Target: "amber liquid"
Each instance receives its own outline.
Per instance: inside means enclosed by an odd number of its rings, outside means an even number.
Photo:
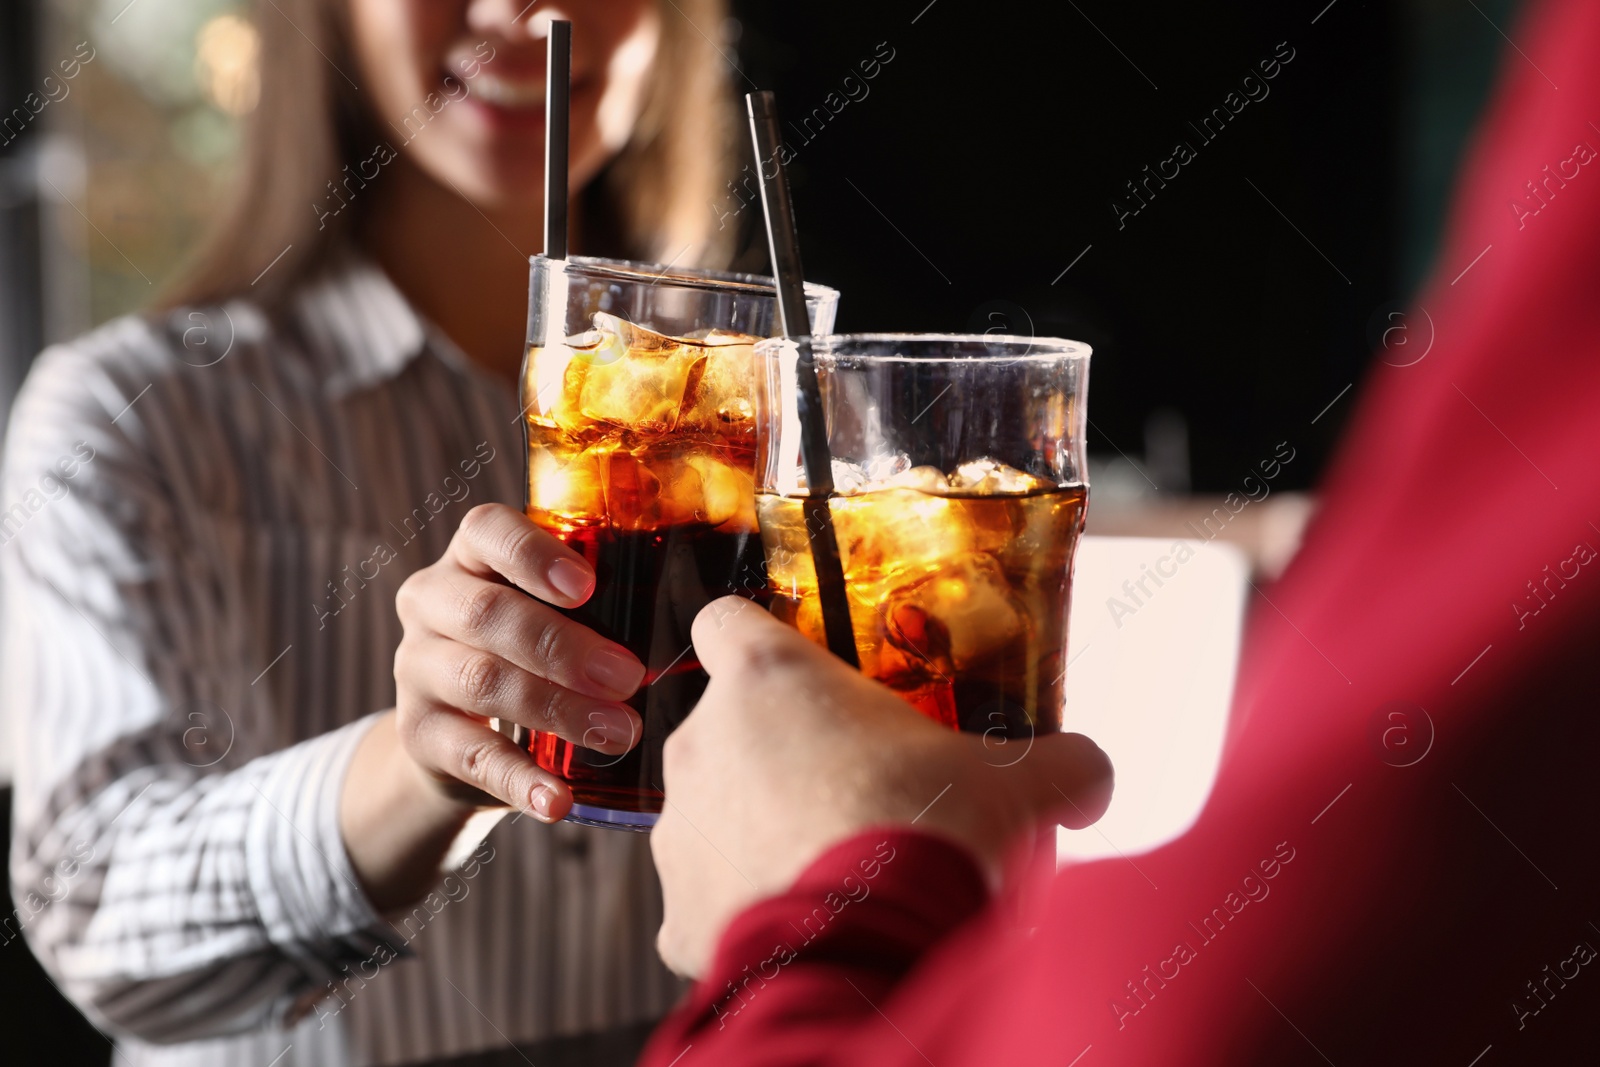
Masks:
[[[1068,617],[1073,557],[1083,526],[1088,487],[1081,485],[1010,495],[935,494],[909,488],[889,488],[833,499],[830,508],[843,560],[855,641],[864,673],[893,689],[929,717],[952,728],[1008,739],[1059,731],[1064,696]],[[768,568],[772,610],[820,644],[825,642],[800,500],[763,494],[756,501]]]
[[[641,715],[644,731],[640,744],[623,756],[611,755],[580,747],[552,733],[535,733],[531,750],[538,764],[569,782],[576,803],[634,812],[660,812],[662,803],[661,745],[699,700],[709,680],[691,649],[691,623],[700,608],[720,595],[761,592],[765,585],[759,540],[754,534],[722,534],[709,527],[675,526],[648,534],[588,530],[558,534],[596,569],[597,587],[590,602],[565,614],[633,652],[648,669],[643,686],[628,703]]]
[[[528,465],[527,515],[582,555],[596,569],[596,589],[587,603],[564,614],[629,649],[648,668],[644,682],[629,703],[643,718],[643,738],[624,756],[595,752],[550,733],[533,733],[528,748],[540,766],[569,782],[575,804],[633,813],[657,813],[663,807],[662,742],[696,704],[709,681],[692,649],[691,626],[696,613],[711,600],[731,593],[762,597],[767,584],[753,508],[754,422],[750,391],[753,351],[748,343],[698,342],[661,337],[621,323],[623,334],[605,333],[589,349],[531,350],[524,371]],[[539,374],[543,374],[548,397],[539,403]]]

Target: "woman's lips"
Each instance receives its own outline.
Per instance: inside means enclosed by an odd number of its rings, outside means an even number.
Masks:
[[[543,108],[546,97],[545,78],[531,79],[502,78],[485,70],[470,82],[470,90],[480,101],[496,107],[510,109]]]
[[[545,118],[546,85],[543,71],[515,78],[494,73],[481,66],[473,77],[468,78],[463,71],[448,69],[442,77],[442,86],[461,107],[475,115],[492,129],[522,132],[542,128]]]
[[[462,81],[467,90],[465,96],[459,97],[461,105],[482,119],[493,129],[520,132],[542,128],[545,122],[547,89],[543,74],[533,77],[509,77],[493,74],[484,68],[472,79]],[[575,106],[581,100],[587,102],[587,93],[595,87],[591,81],[574,77],[570,97]]]

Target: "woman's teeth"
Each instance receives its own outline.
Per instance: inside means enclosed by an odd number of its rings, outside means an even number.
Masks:
[[[546,87],[543,80],[533,81],[510,80],[498,77],[483,70],[470,84],[471,90],[487,103],[497,106],[515,108],[529,108],[543,105],[546,97]]]

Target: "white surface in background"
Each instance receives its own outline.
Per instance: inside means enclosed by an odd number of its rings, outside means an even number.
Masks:
[[[1077,555],[1070,625],[1064,729],[1089,735],[1110,756],[1116,771],[1116,792],[1107,814],[1093,828],[1058,833],[1058,858],[1061,863],[1139,854],[1180,836],[1198,816],[1215,780],[1231,702],[1240,645],[1249,567],[1245,553],[1219,541],[1084,537]]]

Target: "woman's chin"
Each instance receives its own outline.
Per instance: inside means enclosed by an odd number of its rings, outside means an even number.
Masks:
[[[541,213],[544,198],[542,145],[531,151],[522,146],[502,151],[457,149],[448,153],[429,153],[433,158],[414,158],[414,162],[438,184],[486,215],[497,216]]]

